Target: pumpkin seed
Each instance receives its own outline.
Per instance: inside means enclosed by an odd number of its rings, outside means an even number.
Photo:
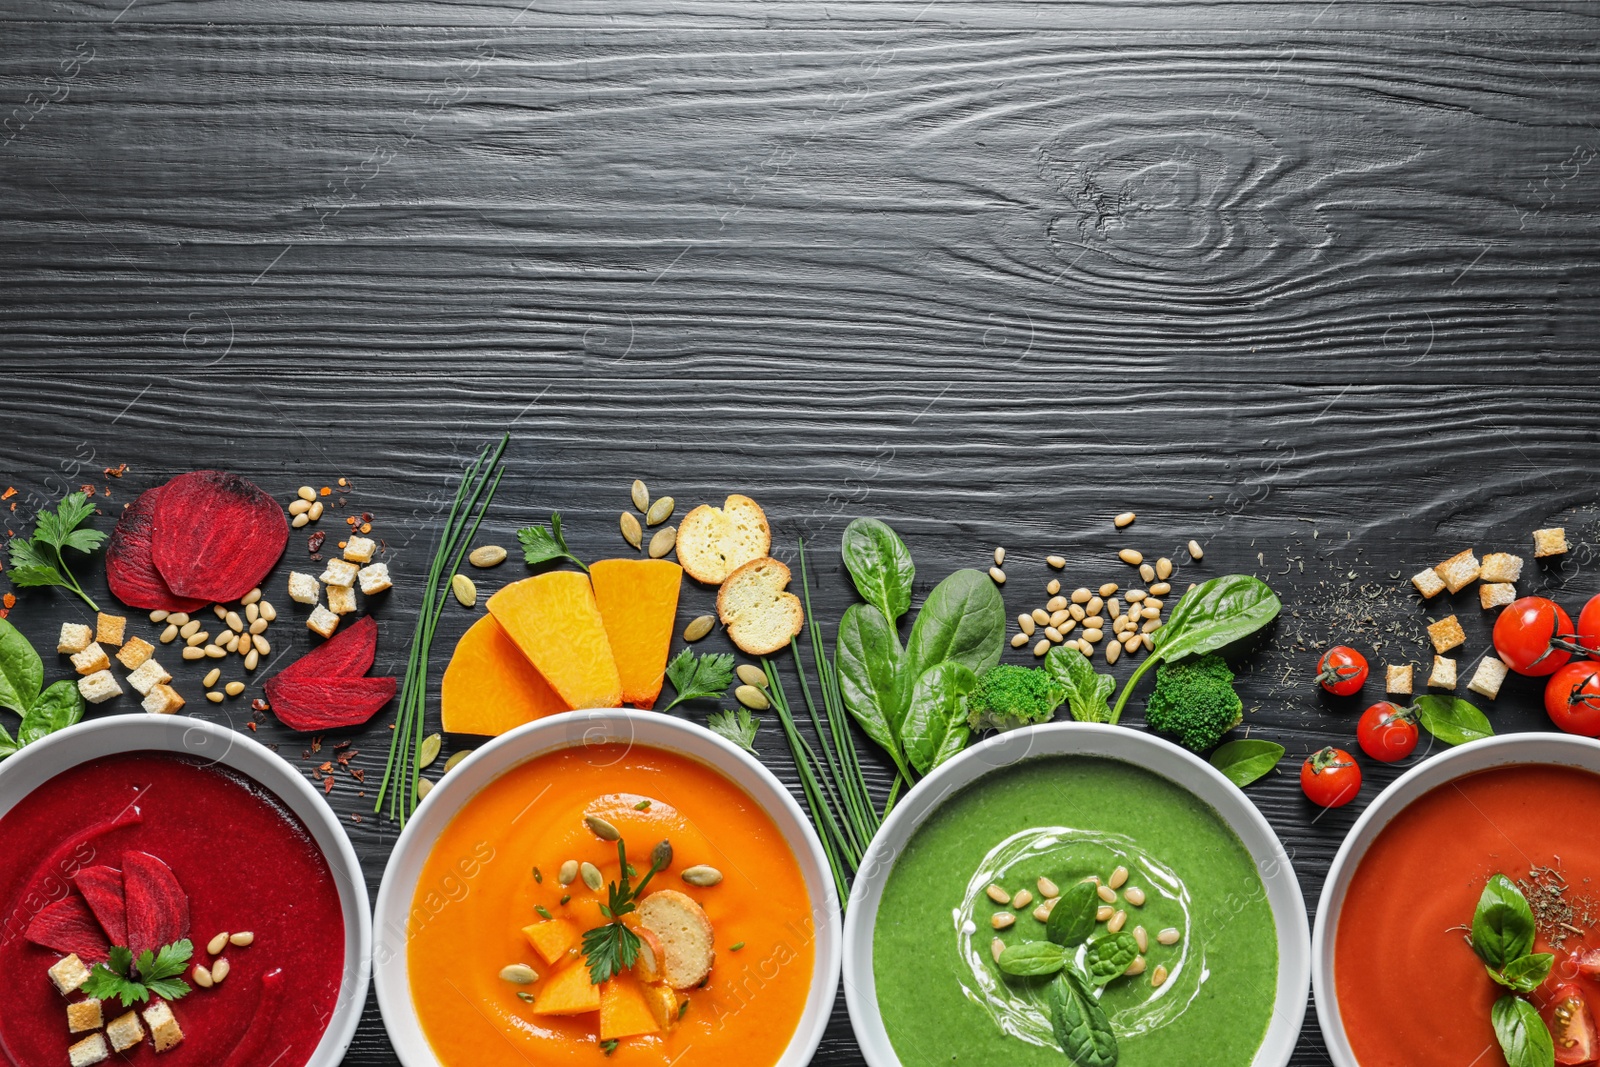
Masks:
[[[537,981],[538,975],[532,968],[525,964],[518,963],[506,966],[499,972],[499,976],[502,980],[519,985],[527,985]]]
[[[424,770],[435,761],[441,752],[442,744],[442,736],[437,733],[426,736],[421,745],[417,767]]]
[[[672,515],[675,504],[674,498],[666,496],[656,500],[650,504],[646,517],[646,524],[652,526],[659,525]]]
[[[423,779],[417,783],[416,793],[418,800],[424,799],[434,788],[434,784],[431,780]]]
[[[693,886],[707,888],[720,884],[724,877],[721,871],[714,867],[707,865],[697,865],[685,869],[681,875],[683,881]]]
[[[465,575],[458,573],[451,579],[451,586],[454,596],[463,607],[471,608],[475,606],[477,598],[477,591],[475,583]]]
[[[574,860],[567,860],[559,867],[557,880],[559,885],[563,887],[571,885],[578,877],[578,862]]]
[[[472,750],[468,749],[463,749],[453,754],[446,762],[444,766],[444,773],[448,773],[452,770],[471,754]]]
[[[659,529],[653,536],[649,545],[648,553],[651,558],[662,558],[672,552],[675,546],[676,538],[676,528],[670,526]]]
[[[686,641],[692,642],[700,640],[709,634],[715,623],[716,617],[709,614],[699,616],[692,620],[685,628],[683,636]]]
[[[617,842],[622,836],[619,830],[608,821],[598,816],[589,815],[584,817],[584,822],[591,832],[601,839],[610,842]]]
[[[580,866],[580,875],[585,885],[592,891],[598,892],[602,888],[604,883],[600,871],[591,863],[585,861]]]
[[[619,524],[622,535],[631,546],[637,549],[642,546],[642,529],[638,520],[633,513],[625,511],[620,514]]]
[[[765,674],[760,668],[750,664],[740,664],[736,669],[736,674],[743,683],[765,689],[769,683]]]
[[[221,953],[227,945],[229,938],[229,932],[220,932],[208,943],[207,950],[210,955],[215,956]]]
[[[650,505],[649,493],[645,483],[641,480],[636,479],[633,483],[631,490],[632,503],[641,512],[647,512]]]
[[[744,684],[737,687],[734,694],[739,703],[754,711],[764,711],[770,709],[770,701],[759,687],[748,684]]]
[[[496,566],[505,561],[508,555],[507,551],[504,547],[496,545],[485,545],[475,549],[468,556],[469,561],[474,567],[485,568]]]

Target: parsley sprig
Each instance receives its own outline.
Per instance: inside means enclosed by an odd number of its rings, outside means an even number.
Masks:
[[[666,711],[689,699],[721,698],[733,680],[734,656],[724,653],[710,653],[697,656],[687,645],[667,664],[666,677],[676,691],[674,699],[660,710]]]
[[[517,535],[524,552],[525,562],[531,566],[561,559],[569,560],[588,573],[588,567],[571,552],[564,539],[559,512],[552,512],[549,531],[541,523],[520,529]]]
[[[582,935],[582,944],[592,984],[601,984],[621,971],[633,968],[638,956],[641,941],[634,932],[620,921],[623,916],[636,910],[636,902],[654,876],[671,864],[673,855],[672,846],[668,840],[662,840],[651,852],[651,867],[635,887],[631,882],[631,868],[627,860],[625,842],[619,838],[617,845],[621,880],[609,883],[608,903],[600,906],[602,912],[611,922],[587,931]]]
[[[146,1002],[154,995],[166,1000],[178,1000],[191,992],[190,986],[180,977],[192,956],[193,946],[188,939],[161,947],[158,951],[145,950],[135,959],[130,948],[119,946],[111,947],[108,962],[96,964],[83,990],[87,996],[107,1001],[114,996],[120,999],[124,1007]]]
[[[749,710],[740,706],[737,710],[720,710],[711,714],[707,721],[707,726],[714,732],[749,752],[754,753],[754,742],[761,720],[752,716]]]
[[[63,587],[76,594],[92,609],[98,611],[98,606],[85,592],[71,573],[62,554],[63,549],[69,548],[86,553],[98,548],[106,539],[106,533],[84,526],[95,510],[82,491],[66,495],[55,511],[42,508],[36,519],[36,527],[29,539],[13,538],[9,543],[10,580],[16,587]]]

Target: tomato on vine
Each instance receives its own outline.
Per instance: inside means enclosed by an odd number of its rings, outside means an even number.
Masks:
[[[1590,656],[1600,658],[1600,594],[1596,594],[1585,606],[1580,613],[1576,635],[1576,642]]]
[[[1369,757],[1384,762],[1395,762],[1410,756],[1418,744],[1419,733],[1416,713],[1408,708],[1402,708],[1391,702],[1383,701],[1371,705],[1362,715],[1358,724],[1357,737],[1360,747]]]
[[[1347,646],[1339,645],[1329,649],[1318,661],[1316,680],[1325,690],[1334,695],[1346,696],[1357,692],[1365,682],[1369,672],[1368,662],[1361,653]]]
[[[1301,785],[1306,797],[1313,803],[1325,808],[1341,807],[1355,798],[1359,791],[1361,782],[1360,768],[1348,753],[1339,749],[1327,747],[1307,758],[1301,768]]]
[[[1600,660],[1577,660],[1563,666],[1552,675],[1546,686],[1544,697],[1546,710],[1554,724],[1564,731],[1588,737],[1600,737]]]
[[[1496,621],[1493,633],[1493,643],[1499,657],[1511,670],[1523,675],[1539,677],[1553,674],[1570,660],[1572,654],[1561,643],[1570,640],[1572,625],[1570,618],[1560,606],[1547,598],[1531,596],[1518,599],[1505,608]]]

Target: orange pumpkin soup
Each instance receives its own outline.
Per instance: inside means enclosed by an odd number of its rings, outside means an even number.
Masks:
[[[644,746],[603,745],[565,750],[531,760],[500,777],[471,799],[444,830],[423,867],[408,926],[409,980],[418,1018],[438,1058],[449,1067],[481,1067],[498,1063],[765,1067],[777,1062],[799,1024],[812,980],[815,921],[799,865],[776,826],[753,799],[714,769],[684,757]],[[617,845],[598,837],[584,819],[597,816],[621,833],[637,886],[659,841],[671,841],[672,864],[652,878],[640,901],[659,891],[684,894],[704,909],[715,955],[705,982],[675,990],[640,966],[596,988],[591,985],[577,936],[610,921],[601,911],[608,890],[592,891],[581,876],[562,886],[571,863],[592,864],[608,884],[620,879]],[[711,866],[723,875],[718,885],[692,886],[681,875],[696,866]],[[622,1035],[608,1057],[601,1032]],[[637,911],[623,919],[632,930],[641,930]]]

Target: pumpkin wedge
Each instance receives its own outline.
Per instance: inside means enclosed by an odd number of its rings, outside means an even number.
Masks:
[[[539,718],[569,709],[492,614],[485,616],[472,625],[458,642],[441,683],[441,713],[445,732],[496,736]]]
[[[609,559],[595,562],[590,569],[593,588],[621,680],[623,701],[645,709],[651,708],[660,693],[672,638],[682,580],[682,568],[676,563],[659,559]]]
[[[661,1028],[637,982],[631,975],[619,974],[600,985],[600,1037],[602,1041],[658,1032]]]
[[[514,582],[497,591],[487,602],[488,610],[563,702],[571,709],[618,707],[622,698],[621,680],[589,577],[576,571],[552,571]]]
[[[599,986],[591,984],[589,971],[583,960],[578,960],[545,980],[537,993],[531,1011],[536,1014],[555,1015],[574,1015],[598,1010],[601,1006]]]

